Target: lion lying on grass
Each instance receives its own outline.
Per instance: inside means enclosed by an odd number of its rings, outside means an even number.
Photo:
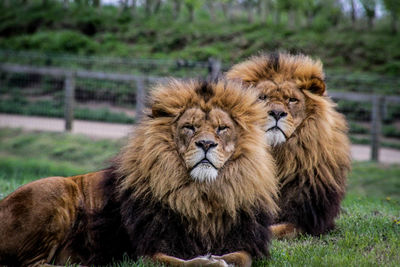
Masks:
[[[88,265],[106,264],[121,259],[124,253],[135,259],[142,256],[156,261],[174,266],[250,266],[253,258],[268,256],[269,225],[276,210],[275,198],[277,189],[273,161],[267,152],[263,129],[258,124],[266,118],[265,106],[257,100],[257,93],[242,90],[236,83],[220,81],[216,83],[181,82],[173,80],[166,85],[160,85],[152,93],[150,114],[138,125],[128,144],[122,151],[111,168],[97,172],[71,177],[51,177],[38,180],[21,187],[0,202],[0,264],[16,266],[49,263],[53,264],[78,263]]]
[[[276,161],[280,188],[280,197],[278,203],[280,210],[274,224],[271,228],[273,233],[277,238],[294,236],[298,233],[307,233],[313,235],[320,235],[334,228],[334,219],[340,211],[340,204],[345,192],[346,178],[350,168],[349,143],[347,136],[347,127],[344,117],[335,110],[335,104],[326,95],[324,77],[321,63],[303,55],[292,55],[284,53],[273,53],[275,54],[257,56],[236,65],[226,74],[229,79],[240,80],[246,84],[256,88],[259,93],[259,99],[266,104],[268,110],[268,118],[265,130],[267,140],[272,147],[272,153]]]

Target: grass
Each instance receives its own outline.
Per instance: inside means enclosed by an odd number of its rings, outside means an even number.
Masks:
[[[393,266],[397,266],[400,261],[400,198],[400,165],[386,165],[367,162],[355,162],[348,181],[348,192],[343,202],[341,215],[337,220],[337,228],[329,234],[319,237],[304,236],[297,239],[271,242],[271,259],[256,262],[253,266]],[[56,175],[67,176],[103,168],[107,165],[107,159],[115,155],[125,141],[93,140],[85,137],[66,134],[44,133],[26,133],[19,130],[0,129],[0,199],[21,185],[40,177]],[[142,261],[134,262],[127,258],[122,262],[114,263],[111,266],[153,266]]]
[[[0,112],[5,113],[14,114],[43,116],[50,117],[64,117],[64,106],[57,101],[53,101],[45,100],[33,102],[26,101],[22,98],[17,101],[13,100],[0,100]],[[74,108],[74,118],[83,120],[98,121],[110,122],[117,123],[123,123],[132,124],[135,120],[131,117],[122,112],[115,112],[110,110],[106,108],[99,108],[93,109],[85,108],[81,108],[77,107],[79,108]]]

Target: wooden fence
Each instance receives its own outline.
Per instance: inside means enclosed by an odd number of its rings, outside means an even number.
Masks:
[[[122,82],[134,83],[137,89],[136,94],[136,117],[140,119],[144,108],[146,93],[145,82],[156,82],[161,81],[166,78],[161,77],[132,75],[128,74],[110,73],[94,71],[77,70],[73,71],[60,68],[38,67],[17,65],[13,64],[0,64],[0,72],[43,75],[64,79],[65,107],[65,130],[68,131],[72,130],[73,119],[75,83],[75,77],[84,78],[115,81]],[[389,103],[393,103],[400,104],[400,96],[386,96],[374,94],[368,94],[330,91],[329,96],[337,100],[346,100],[364,103],[372,103],[371,120],[371,160],[379,161],[379,156],[381,129],[384,106]],[[209,72],[209,78],[214,79],[220,74],[221,66],[221,62],[212,59],[208,68]]]
[[[371,160],[375,161],[379,161],[379,157],[380,141],[382,125],[383,114],[384,108],[386,104],[393,103],[400,104],[400,96],[388,96],[373,94],[354,93],[348,92],[336,92],[330,91],[329,94],[332,98],[340,100],[345,100],[358,102],[365,103],[372,102],[371,119]]]

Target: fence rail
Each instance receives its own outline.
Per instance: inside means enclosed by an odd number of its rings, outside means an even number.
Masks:
[[[65,131],[71,131],[73,123],[73,115],[75,96],[75,82],[76,78],[84,78],[132,83],[136,84],[136,118],[140,118],[143,112],[146,94],[145,82],[158,82],[167,78],[144,75],[138,75],[81,70],[72,70],[54,67],[37,67],[4,63],[0,65],[0,73],[28,74],[49,76],[64,79],[64,105]],[[372,103],[371,120],[371,160],[379,161],[379,156],[380,140],[382,125],[382,115],[386,104],[391,103],[400,104],[400,96],[390,96],[382,95],[347,92],[330,91],[329,96],[336,100],[346,100],[365,103]],[[222,64],[218,61],[212,61],[209,68],[209,77],[216,78],[220,73]]]

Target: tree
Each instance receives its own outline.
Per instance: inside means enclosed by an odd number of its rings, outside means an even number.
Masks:
[[[222,11],[226,19],[230,21],[232,20],[231,12],[231,8],[234,0],[219,0],[218,2],[220,3]]]
[[[356,11],[355,4],[354,0],[348,0],[350,1],[351,11],[351,19],[353,27],[355,26],[357,18],[356,15]]]
[[[145,13],[147,17],[151,15],[151,10],[152,0],[145,0]]]
[[[132,16],[135,16],[136,15],[137,1],[135,0],[131,0],[131,5],[130,9],[131,7],[131,12]]]
[[[367,18],[368,23],[368,27],[371,29],[373,26],[373,21],[376,15],[375,8],[376,10],[376,0],[360,0],[361,3],[363,7],[365,14]]]
[[[301,6],[303,2],[302,0],[276,0],[278,12],[279,11],[283,12],[281,11],[287,12],[288,20],[288,24],[290,28],[294,28],[296,24],[297,20],[297,12]]]
[[[385,8],[387,11],[391,16],[391,28],[393,33],[397,33],[398,31],[397,25],[398,17],[400,13],[400,1],[398,0],[383,0],[383,1]]]
[[[310,27],[312,24],[316,15],[321,12],[324,7],[325,0],[304,0],[301,7],[306,17],[306,22],[308,27]]]
[[[180,17],[181,7],[182,1],[180,0],[172,0],[173,8],[173,14],[174,18],[178,19]]]
[[[216,20],[215,7],[215,2],[217,1],[211,0],[207,0],[206,3],[207,8],[209,12],[211,21],[215,21]]]
[[[267,11],[269,8],[270,4],[270,0],[258,0],[258,8],[260,16],[260,19],[261,23],[266,24],[267,22]]]
[[[92,5],[95,7],[100,7],[101,3],[101,0],[92,0]]]
[[[252,23],[254,20],[254,7],[257,3],[257,1],[255,0],[246,0],[242,2],[244,6],[247,10],[248,20],[249,23]]]
[[[201,0],[184,0],[185,5],[189,13],[189,21],[192,22],[194,21],[194,15],[195,9],[196,9],[201,5],[203,1]]]

